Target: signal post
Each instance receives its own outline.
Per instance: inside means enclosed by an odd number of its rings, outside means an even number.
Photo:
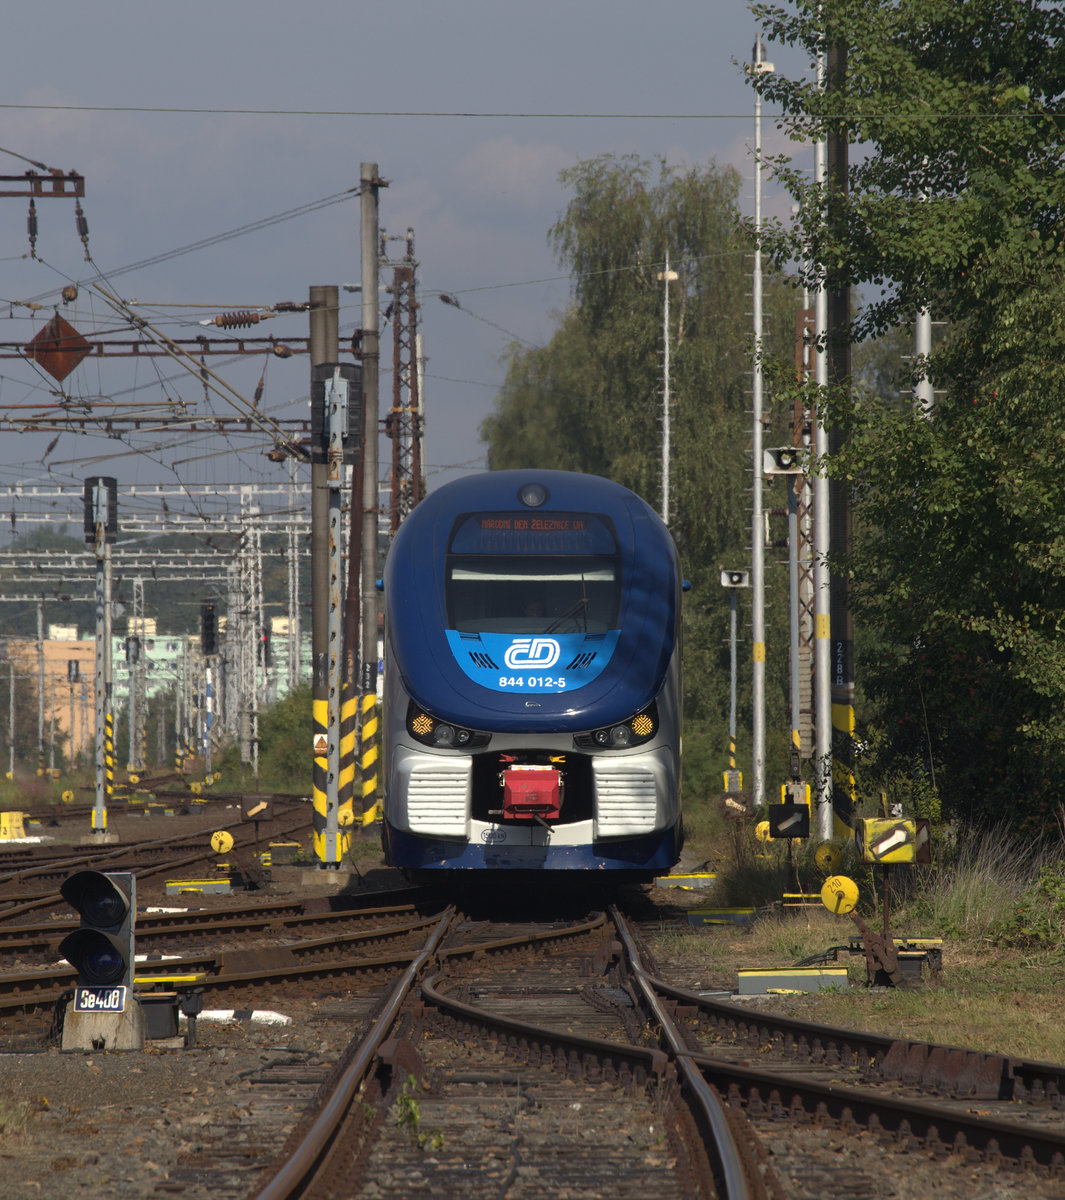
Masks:
[[[136,881],[133,873],[103,873],[86,869],[66,878],[59,891],[80,915],[80,928],[66,936],[58,949],[78,974],[73,999],[64,1016],[61,1050],[66,1051],[143,1050],[147,1031],[144,1010],[134,996],[134,925],[136,913]]]
[[[113,791],[114,771],[112,692],[112,595],[111,548],[117,537],[117,483],[113,477],[96,477],[86,480],[84,487],[84,535],[86,543],[94,545],[96,558],[95,707],[95,763],[96,777],[94,809],[92,815],[92,834],[82,840],[91,843],[117,841],[117,836],[107,833],[107,802]]]

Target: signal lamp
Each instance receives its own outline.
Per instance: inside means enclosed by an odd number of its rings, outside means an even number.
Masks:
[[[61,894],[81,915],[81,927],[63,939],[58,950],[77,971],[79,987],[114,986],[132,986],[134,965],[133,928],[135,917],[135,876],[129,873],[106,874],[86,869],[68,877],[60,887]]]

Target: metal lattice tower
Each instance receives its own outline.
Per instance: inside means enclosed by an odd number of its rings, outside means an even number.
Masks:
[[[417,321],[419,305],[416,299],[416,266],[413,230],[408,229],[406,235],[406,253],[403,261],[394,265],[391,308],[393,329],[393,403],[385,419],[385,431],[392,441],[391,532],[395,533],[402,521],[424,494],[422,455],[423,416],[419,387]],[[385,239],[382,234],[382,258]]]
[[[814,646],[815,642],[814,583],[814,515],[811,476],[797,475],[790,478],[788,485],[794,487],[797,504],[798,552],[800,710],[799,714],[800,752],[805,759],[814,756]],[[812,382],[814,377],[814,309],[804,308],[796,313],[795,360],[797,378],[802,382]],[[812,407],[804,409],[801,398],[797,395],[793,413],[793,444],[808,453],[812,452],[813,431],[816,414]]]
[[[144,604],[144,583],[142,578],[134,578],[132,592],[132,616],[127,625],[127,652],[129,671],[129,765],[134,772],[141,773],[144,769],[144,750],[146,723],[145,667],[144,662],[146,651]]]

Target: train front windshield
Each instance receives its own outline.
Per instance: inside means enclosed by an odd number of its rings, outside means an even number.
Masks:
[[[516,514],[476,514],[458,520],[447,559],[445,595],[448,627],[462,633],[512,633],[519,634],[578,633],[602,634],[617,627],[621,584],[616,539],[606,519],[592,514],[558,513],[532,517]]]

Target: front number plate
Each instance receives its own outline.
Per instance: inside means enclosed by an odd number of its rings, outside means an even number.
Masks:
[[[126,986],[83,986],[75,989],[74,1012],[92,1012],[115,1013],[125,1011],[128,990]]]

